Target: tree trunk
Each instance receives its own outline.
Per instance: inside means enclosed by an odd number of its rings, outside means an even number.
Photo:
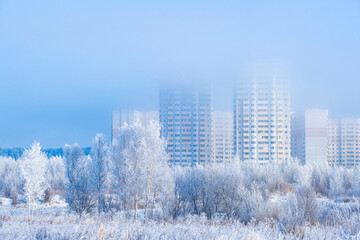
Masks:
[[[154,190],[154,194],[152,204],[152,217],[154,217],[155,213],[155,200],[156,194]]]
[[[136,194],[135,199],[135,220],[137,220],[137,215],[138,207],[137,202],[138,204],[138,194]]]
[[[30,216],[31,218],[30,211],[31,211],[30,208],[30,194],[28,197],[28,222],[30,225]]]
[[[145,213],[145,219],[149,218],[148,217],[148,212],[149,202],[150,196],[151,184],[151,180],[149,176],[148,175],[147,182],[147,191],[146,198]]]

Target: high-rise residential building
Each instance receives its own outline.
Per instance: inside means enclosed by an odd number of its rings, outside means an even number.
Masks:
[[[303,163],[327,163],[328,159],[328,110],[320,109],[309,109],[302,113],[291,113],[291,153],[292,157],[299,159]]]
[[[135,123],[136,122],[145,125],[149,124],[152,121],[159,121],[159,111],[143,112],[132,110],[122,109],[121,111],[117,110],[114,110],[112,114],[112,144],[115,145],[120,132],[120,128],[124,126],[125,124],[129,124],[130,125]]]
[[[170,157],[169,162],[170,165],[192,166],[198,164],[204,164],[211,161],[212,149],[211,151],[212,139],[212,104],[211,91],[210,87],[202,87],[198,88],[192,87],[165,87],[160,90],[160,122],[162,125],[161,135],[167,140],[167,146],[166,150]]]
[[[336,119],[329,119],[328,130],[328,161],[331,166],[341,166],[341,127],[340,120]]]
[[[342,166],[349,167],[357,166],[359,165],[360,155],[359,143],[360,137],[360,119],[348,118],[343,118],[345,119],[341,119],[341,128],[340,132],[341,136],[341,162]]]
[[[213,146],[212,148],[213,152],[212,156],[213,162],[220,163],[230,162],[233,158],[233,116],[232,112],[224,112],[215,111],[213,114]]]
[[[274,67],[255,66],[249,78],[240,81],[236,84],[234,96],[234,153],[242,160],[252,160],[260,163],[279,162],[287,161],[290,157],[290,96],[288,79],[281,69]]]
[[[329,164],[334,165],[348,167],[360,166],[360,119],[349,118],[345,118],[340,120],[331,120],[329,126]]]

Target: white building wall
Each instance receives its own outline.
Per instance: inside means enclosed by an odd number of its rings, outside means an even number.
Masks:
[[[226,112],[215,111],[213,114],[213,152],[212,157],[214,162],[218,163],[229,162],[233,159],[233,114],[230,112]]]
[[[328,162],[328,118],[328,110],[318,109],[311,109],[305,111],[305,159],[307,163],[313,163]]]
[[[305,120],[304,112],[300,113],[296,113],[294,112],[292,113],[291,114],[291,156],[294,158],[298,159],[301,163],[305,163],[305,123],[304,118]]]
[[[328,162],[328,110],[320,109],[309,109],[304,112],[300,113],[292,113],[292,133],[291,138],[292,154],[291,152],[292,157],[299,159],[303,163],[309,163]]]

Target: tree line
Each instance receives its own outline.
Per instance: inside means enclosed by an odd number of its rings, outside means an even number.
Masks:
[[[135,124],[121,127],[117,145],[109,148],[102,133],[95,136],[89,155],[84,154],[83,149],[77,144],[65,145],[63,149],[63,157],[48,157],[42,152],[40,144],[36,142],[24,152],[22,157],[16,161],[10,157],[0,159],[0,189],[3,196],[11,199],[16,206],[19,196],[25,196],[28,208],[29,222],[33,217],[33,212],[39,201],[50,203],[53,195],[63,196],[68,204],[69,210],[79,214],[96,214],[121,212],[136,219],[162,218],[173,219],[190,215],[203,215],[210,219],[214,218],[235,219],[247,223],[253,221],[263,221],[274,218],[287,231],[292,231],[295,226],[307,223],[336,224],[338,217],[346,217],[348,212],[359,213],[360,181],[360,168],[347,169],[339,167],[331,167],[325,163],[314,165],[301,165],[295,159],[281,164],[260,165],[253,162],[241,162],[236,158],[230,163],[210,164],[205,166],[183,167],[169,167],[167,161],[168,157],[165,150],[166,142],[160,136],[160,125],[154,122],[146,126]]]

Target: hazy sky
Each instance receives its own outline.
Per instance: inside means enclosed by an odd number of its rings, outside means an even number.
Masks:
[[[299,1],[278,0],[270,1],[215,1],[203,0],[160,1],[78,0],[26,1],[0,0],[0,147],[29,146],[35,139],[40,141],[44,147],[59,147],[67,143],[77,142],[84,146],[89,146],[92,138],[98,131],[110,136],[111,110],[115,108],[127,108],[148,111],[158,109],[158,81],[213,81],[215,110],[232,110],[232,82],[241,76],[241,69],[256,61],[274,61],[286,64],[290,70],[292,82],[292,110],[302,110],[306,108],[328,108],[330,117],[360,117],[360,1],[303,0]]]

